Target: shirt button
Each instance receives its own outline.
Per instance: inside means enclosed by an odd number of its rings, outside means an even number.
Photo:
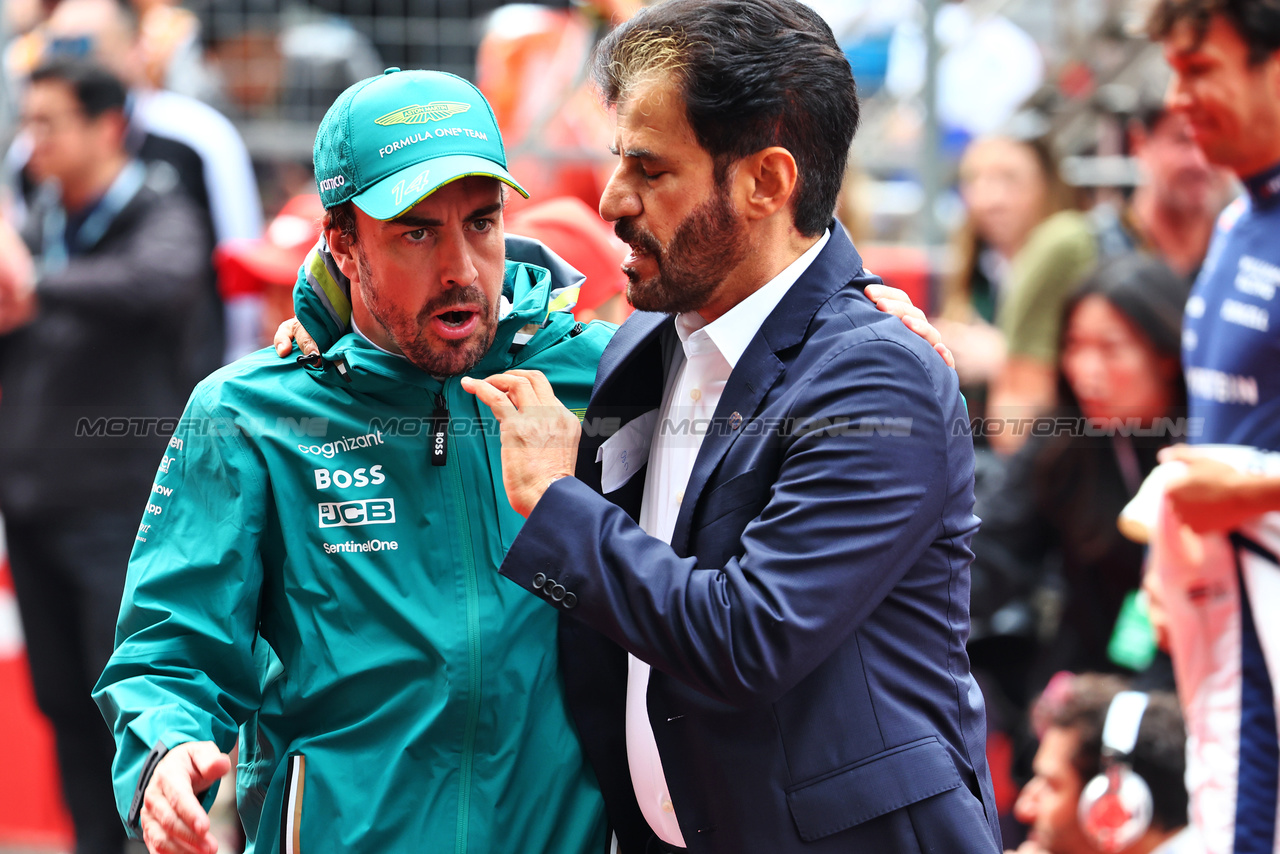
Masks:
[[[690,396],[693,401],[699,401],[702,395],[700,389],[695,388],[690,391]]]
[[[684,496],[684,491],[683,490],[676,492],[675,500],[677,504],[682,504]]]
[[[672,801],[668,798],[664,798],[661,803],[661,809],[665,812],[669,813],[673,813],[674,809]]]

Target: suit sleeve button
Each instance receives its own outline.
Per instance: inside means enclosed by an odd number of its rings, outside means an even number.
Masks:
[[[566,610],[569,610],[575,607],[577,603],[577,598],[575,594],[571,592],[567,592],[563,600],[563,605]]]
[[[542,589],[546,582],[547,578],[544,573],[539,572],[533,576],[531,583],[533,588],[536,590]]]
[[[565,598],[567,590],[562,585],[556,583],[550,594],[553,601],[560,602]]]

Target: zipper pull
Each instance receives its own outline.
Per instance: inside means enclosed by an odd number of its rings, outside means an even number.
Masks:
[[[432,417],[431,462],[433,466],[446,466],[447,458],[448,429],[450,417],[446,401],[442,393],[434,393],[435,407]]]

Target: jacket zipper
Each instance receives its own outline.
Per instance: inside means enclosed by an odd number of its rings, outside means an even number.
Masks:
[[[431,449],[431,461],[433,466],[443,466],[447,465],[448,431],[450,418],[446,400],[442,392],[434,395],[435,408],[431,417],[432,430]]]
[[[305,756],[300,753],[293,753],[287,757],[286,778],[282,803],[282,817],[280,825],[281,841],[280,850],[281,854],[301,854],[300,835],[300,823],[305,784],[306,768]]]
[[[469,517],[466,511],[466,500],[459,463],[455,460],[454,464],[447,466],[451,476],[455,511],[458,517],[458,527],[462,534],[465,581],[468,661],[468,698],[460,772],[458,818],[454,854],[466,854],[468,842],[469,820],[469,804],[473,771],[475,742],[480,703],[481,661],[478,584]],[[442,391],[436,398],[437,411],[432,418],[442,413],[444,433],[447,437],[449,421],[447,405]],[[436,464],[433,456],[433,464],[446,466],[447,460]],[[433,455],[436,445],[433,436]]]

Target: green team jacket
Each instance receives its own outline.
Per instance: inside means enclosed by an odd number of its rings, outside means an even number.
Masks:
[[[555,642],[558,613],[495,572],[524,520],[510,508],[501,483],[499,430],[490,412],[450,378],[442,382],[349,333],[338,339],[350,306],[315,254],[296,290],[299,317],[326,349],[323,362],[307,365],[262,350],[216,372],[197,387],[163,458],[130,562],[114,654],[93,693],[118,741],[113,782],[121,814],[126,816],[152,746],[210,739],[228,751],[240,734],[237,802],[253,852],[448,852],[590,854],[605,851],[605,819],[599,791],[580,749],[563,697]],[[508,261],[504,289],[513,309],[500,323],[494,345],[470,375],[482,377],[514,366],[542,370],[569,408],[585,408],[610,324],[578,325],[568,312],[551,310],[558,284],[544,268]],[[432,464],[433,427],[447,408],[445,465]]]

